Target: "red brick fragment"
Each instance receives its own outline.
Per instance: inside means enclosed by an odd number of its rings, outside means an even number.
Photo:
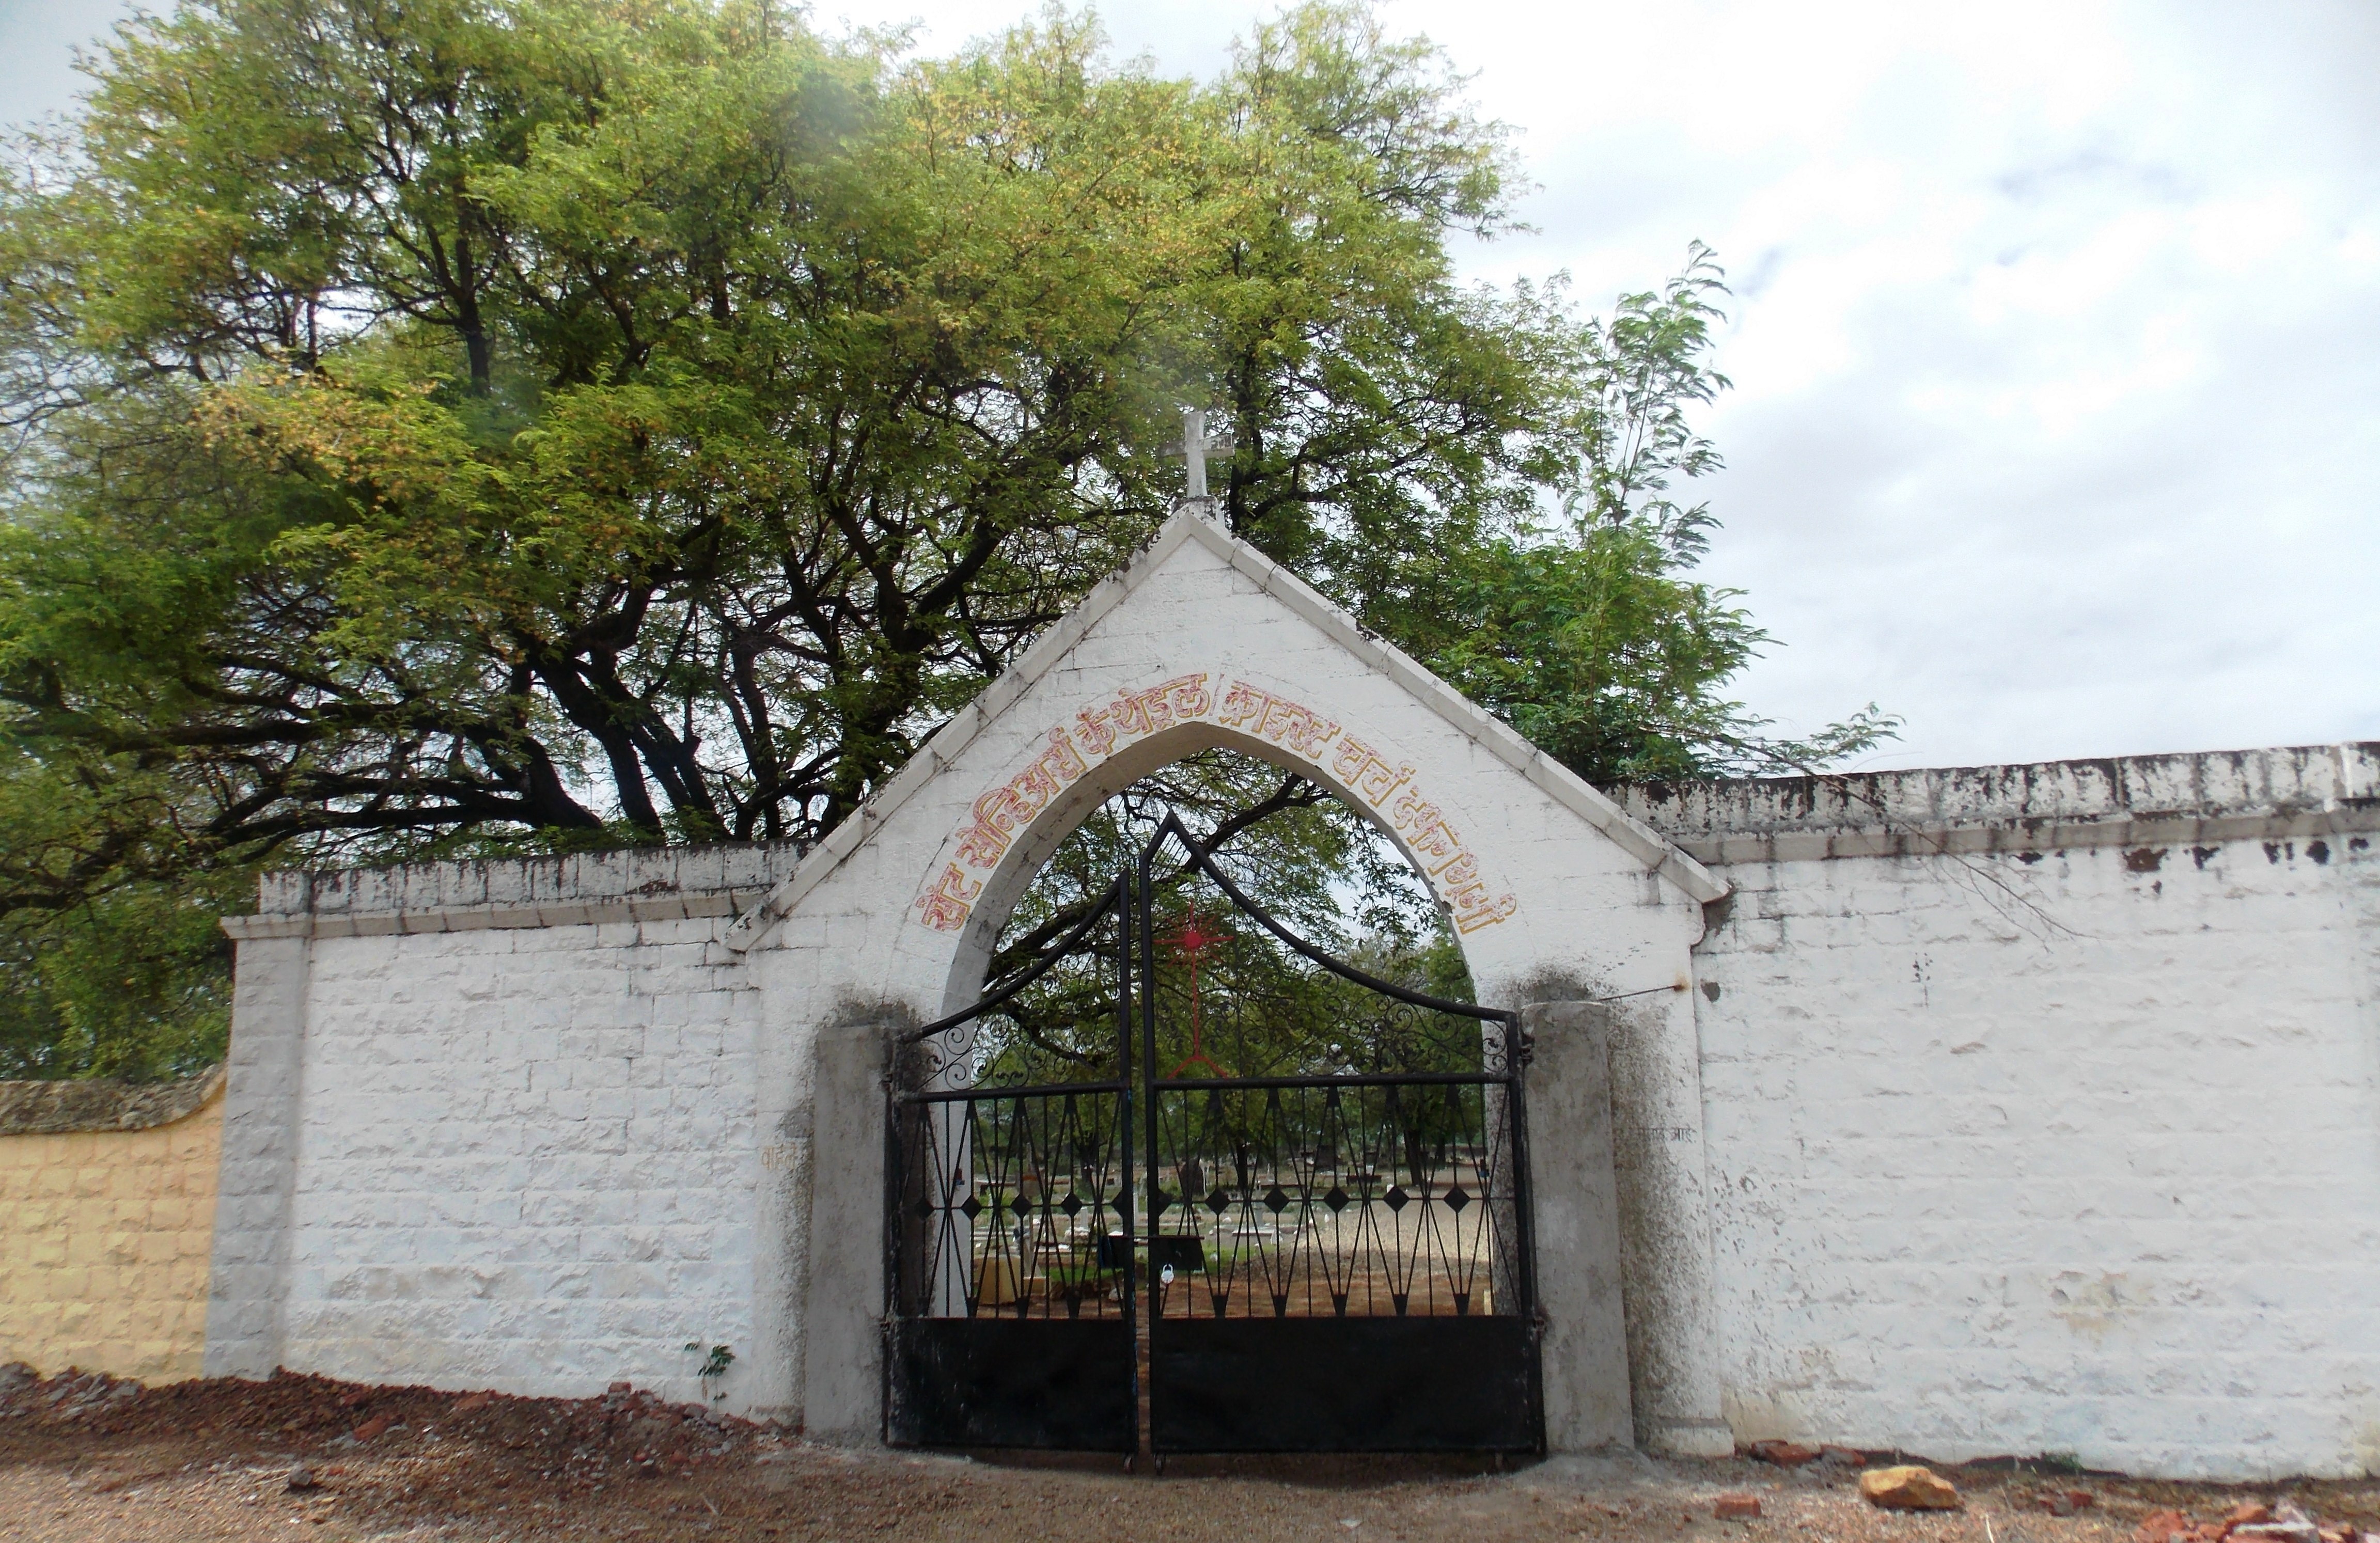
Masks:
[[[473,1413],[490,1406],[495,1402],[492,1396],[484,1392],[470,1394],[457,1400],[451,1407],[451,1412],[457,1415]]]
[[[2237,1527],[2267,1524],[2273,1519],[2270,1506],[2256,1502],[2243,1502],[2230,1513],[2222,1525],[2223,1533],[2227,1536]]]
[[[372,1416],[350,1433],[355,1440],[360,1442],[372,1440],[382,1434],[395,1423],[392,1415],[384,1414]]]
[[[1819,1450],[1789,1441],[1772,1440],[1754,1442],[1748,1450],[1753,1457],[1784,1467],[1797,1467],[1817,1460],[1820,1454]]]
[[[2192,1532],[2193,1525],[2187,1514],[2176,1510],[2160,1510],[2150,1513],[2141,1522],[2134,1534],[2135,1543],[2166,1543],[2173,1534]]]
[[[1714,1508],[1714,1518],[1720,1520],[1749,1520],[1760,1518],[1762,1513],[1761,1502],[1757,1496],[1741,1492],[1723,1494],[1717,1498]]]

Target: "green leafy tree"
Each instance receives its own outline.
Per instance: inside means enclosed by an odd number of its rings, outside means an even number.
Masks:
[[[82,110],[55,136],[24,138],[0,193],[0,424],[10,430],[0,558],[0,919],[34,956],[65,958],[56,929],[121,893],[170,894],[261,865],[673,841],[816,838],[847,817],[941,722],[1152,532],[1181,485],[1161,455],[1183,403],[1219,403],[1238,445],[1218,481],[1231,525],[1589,775],[1692,774],[1758,755],[1757,729],[1723,688],[1764,639],[1724,595],[1687,577],[1708,519],[1665,491],[1715,464],[1684,419],[1721,383],[1707,367],[1714,269],[1589,322],[1553,286],[1496,295],[1455,281],[1449,242],[1509,225],[1510,152],[1436,55],[1346,4],[1305,5],[1258,28],[1213,82],[1175,81],[1108,59],[1092,21],[1059,11],[946,59],[917,57],[896,35],[825,36],[766,0],[191,0],[118,30]],[[1298,791],[1229,838],[1318,863]],[[1807,750],[1854,748],[1879,727],[1864,719]],[[1226,778],[1253,808],[1276,790]]]
[[[229,1029],[229,946],[217,919],[243,901],[237,886],[214,874],[171,883],[129,885],[42,917],[41,926],[0,928],[0,1079],[100,1076],[143,1082],[188,1075],[223,1059]]]
[[[1296,935],[1379,978],[1460,1002],[1475,1000],[1462,953],[1421,878],[1366,819],[1307,779],[1236,751],[1205,750],[1135,783],[1075,828],[1037,876],[1005,929],[986,973],[994,981],[1044,968],[980,1033],[981,1075],[1026,1084],[1115,1075],[1115,929],[1105,920],[1054,962],[1049,957],[1107,902],[1117,873],[1134,866],[1168,814],[1179,815],[1239,890]],[[1189,860],[1178,839],[1157,845],[1151,867],[1153,942],[1156,1068],[1161,1075],[1193,1056],[1192,1017],[1206,1026],[1201,1049],[1224,1075],[1262,1075],[1339,1070],[1476,1068],[1481,1046],[1478,1024],[1399,1004],[1292,953]],[[1194,1015],[1188,929],[1208,940],[1196,949],[1198,1008]]]

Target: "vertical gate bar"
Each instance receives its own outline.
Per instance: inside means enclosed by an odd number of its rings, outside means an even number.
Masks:
[[[880,1406],[881,1414],[880,1438],[889,1445],[894,1443],[894,1403],[898,1382],[899,1330],[901,1300],[901,1239],[900,1197],[904,1189],[900,1159],[900,1115],[898,1075],[887,1076],[885,1090],[885,1196],[883,1265],[885,1294],[884,1312],[880,1331]],[[805,1238],[805,1248],[815,1246],[812,1240]]]
[[[1123,1243],[1121,1298],[1126,1334],[1134,1347],[1131,1356],[1131,1406],[1134,1412],[1135,1455],[1147,1450],[1146,1389],[1139,1351],[1140,1327],[1136,1300],[1137,1274],[1135,1265],[1135,1228],[1131,1212],[1134,1181],[1133,1140],[1134,1120],[1132,1032],[1131,953],[1134,935],[1129,868],[1118,873],[1111,893],[1119,930],[1116,967],[1119,1103],[1118,1147],[1119,1179],[1118,1200]]]
[[[1134,874],[1138,971],[1135,982],[1138,989],[1143,1051],[1142,1085],[1145,1093],[1147,1211],[1152,1266],[1142,1284],[1147,1308],[1142,1345],[1154,1380],[1154,1341],[1160,1305],[1158,1299],[1159,1273],[1155,1266],[1156,1242],[1162,1229],[1158,1209],[1160,1110],[1157,1089],[1156,1008],[1152,864],[1155,848],[1162,840],[1161,832],[1158,841],[1143,846]],[[1153,1459],[1153,1401],[1143,1401],[1140,1437],[1142,1451]]]
[[[1532,1345],[1541,1344],[1543,1328],[1537,1304],[1530,1168],[1524,1085],[1526,1068],[1525,1036],[1519,1013],[1504,1014],[1508,1144],[1506,1160],[1510,1167],[1514,1201],[1515,1242],[1524,1319]],[[1544,1446],[1544,1427],[1541,1355],[1529,1356],[1530,1420],[1538,1451]]]

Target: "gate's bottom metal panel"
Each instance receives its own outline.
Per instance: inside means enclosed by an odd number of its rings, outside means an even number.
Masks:
[[[1153,1447],[1161,1452],[1332,1452],[1535,1451],[1541,1445],[1535,1394],[1536,1348],[1525,1323],[1513,1317],[1481,1318],[1163,1319],[1153,1325],[1150,1390]]]
[[[1028,1447],[1130,1452],[1136,1449],[1136,1416],[1133,1391],[1134,1341],[1122,1320],[1009,1320],[986,1318],[905,1319],[894,1330],[890,1439],[894,1445],[937,1447]]]

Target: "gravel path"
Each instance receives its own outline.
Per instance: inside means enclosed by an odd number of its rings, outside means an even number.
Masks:
[[[99,1379],[31,1380],[0,1372],[0,1539],[123,1540],[598,1539],[848,1540],[884,1537],[998,1543],[1054,1540],[1423,1540],[1588,1539],[1603,1543],[2132,1543],[2143,1516],[2168,1508],[2216,1523],[2242,1500],[2293,1500],[2320,1520],[2380,1531],[2380,1483],[2218,1487],[2149,1483],[2006,1466],[1940,1470],[1966,1497],[1959,1513],[1895,1515],[1867,1506],[1847,1462],[1783,1469],[1758,1462],[1662,1463],[1638,1457],[1558,1459],[1503,1471],[1418,1460],[1173,1460],[1160,1477],[1103,1459],[1026,1464],[819,1449],[737,1421],[706,1419],[622,1390],[602,1400],[544,1401],[358,1387],[310,1378],[187,1383],[151,1391]],[[1715,1501],[1728,1492],[1759,1498],[1758,1520],[1716,1521]],[[2050,1515],[2046,1504],[2072,1490],[2091,1497],[2072,1516]]]

